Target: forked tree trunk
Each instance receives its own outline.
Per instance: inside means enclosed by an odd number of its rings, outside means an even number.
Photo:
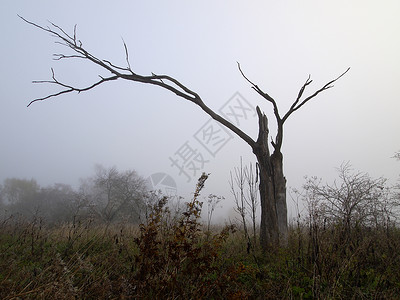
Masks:
[[[259,119],[259,133],[258,138],[252,150],[256,156],[258,163],[260,182],[259,189],[260,193],[261,211],[260,238],[261,245],[264,249],[280,245],[283,246],[287,244],[287,231],[288,233],[287,220],[286,189],[286,180],[283,174],[283,156],[280,150],[280,145],[273,144],[275,149],[271,156],[268,145],[269,130],[268,127],[268,120],[265,114],[262,114],[258,106],[257,111]],[[278,139],[278,143],[282,140]]]

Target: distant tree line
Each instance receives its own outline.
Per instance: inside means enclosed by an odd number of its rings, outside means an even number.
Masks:
[[[40,219],[48,225],[58,225],[79,220],[90,220],[97,223],[106,224],[121,222],[136,224],[145,223],[152,211],[154,204],[164,197],[160,191],[151,191],[145,179],[132,170],[120,171],[113,167],[107,169],[97,164],[94,176],[81,179],[77,190],[66,184],[58,183],[43,188],[33,179],[6,178],[0,186],[0,221],[9,218]],[[298,220],[312,229],[321,228],[325,229],[340,226],[344,239],[349,239],[354,231],[364,228],[388,229],[399,225],[400,215],[400,176],[396,184],[389,184],[385,178],[372,178],[367,173],[355,172],[348,162],[338,167],[338,178],[332,184],[324,183],[321,178],[307,177],[302,189],[293,191],[296,199],[305,204],[305,212],[298,211]],[[257,183],[256,179],[251,177],[252,171],[241,166],[235,169],[235,176],[230,182],[236,206],[247,238],[247,218],[251,218],[253,236],[256,232],[255,213],[259,205],[255,192]],[[210,227],[212,213],[222,198],[211,194],[206,201],[208,205],[208,228]],[[181,212],[183,203],[168,200],[168,205],[176,216]],[[398,151],[394,157],[400,161],[400,156]]]
[[[0,186],[0,202],[1,218],[22,217],[27,219],[40,218],[46,223],[52,225],[58,225],[75,220],[91,219],[96,222],[109,224],[113,222],[123,221],[134,223],[141,223],[146,215],[147,208],[156,195],[148,189],[145,179],[140,176],[133,170],[119,171],[114,167],[107,169],[98,164],[95,168],[95,175],[81,180],[79,188],[75,189],[69,185],[57,183],[47,187],[41,187],[35,179],[6,178]]]

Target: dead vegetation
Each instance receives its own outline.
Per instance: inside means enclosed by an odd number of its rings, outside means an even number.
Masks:
[[[200,220],[202,204],[198,197],[208,175],[203,174],[198,183],[193,197],[179,217],[171,218],[167,198],[163,197],[153,204],[146,221],[138,227],[123,223],[103,227],[88,220],[69,224],[62,227],[47,228],[40,219],[28,221],[15,217],[5,219],[0,222],[0,299],[7,299],[320,299],[396,299],[400,293],[400,230],[394,226],[383,226],[373,227],[361,225],[355,227],[347,234],[342,234],[348,224],[335,223],[323,224],[316,218],[290,225],[288,246],[273,253],[265,253],[258,247],[253,247],[250,254],[247,250],[247,238],[242,231],[231,225],[223,227],[210,233]]]

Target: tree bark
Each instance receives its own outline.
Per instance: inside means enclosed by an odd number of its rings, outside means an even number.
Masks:
[[[287,246],[288,231],[287,212],[286,189],[286,179],[283,172],[283,156],[281,152],[274,151],[271,157],[272,167],[273,171],[274,193],[274,197],[276,208],[279,233],[279,246]]]
[[[261,209],[260,240],[261,246],[265,249],[278,246],[283,246],[287,244],[287,231],[288,233],[287,220],[286,189],[286,180],[283,174],[283,156],[280,150],[277,146],[271,156],[268,144],[269,131],[268,126],[268,119],[257,106],[257,111],[259,119],[259,133],[257,141],[253,148],[253,152],[256,156],[258,165],[260,180],[259,189],[260,193]]]

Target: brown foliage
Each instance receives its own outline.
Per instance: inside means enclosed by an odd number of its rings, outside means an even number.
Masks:
[[[199,179],[193,199],[187,206],[180,219],[166,230],[161,228],[167,224],[162,221],[169,212],[166,206],[167,198],[162,198],[154,205],[153,210],[146,225],[142,224],[140,228],[140,237],[135,240],[140,252],[134,257],[137,269],[134,279],[135,292],[137,297],[154,298],[174,298],[178,296],[185,298],[204,298],[211,295],[227,295],[225,289],[230,278],[217,267],[216,260],[223,243],[231,231],[235,231],[233,226],[226,227],[218,234],[206,239],[200,229],[201,225],[199,221],[202,205],[198,197],[208,175],[203,174]],[[164,231],[164,236],[159,234]]]

